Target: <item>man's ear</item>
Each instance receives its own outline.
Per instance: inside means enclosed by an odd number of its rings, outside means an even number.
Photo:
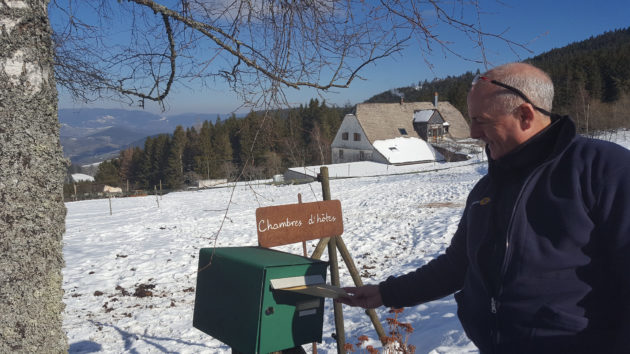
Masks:
[[[532,105],[527,103],[523,103],[517,108],[518,116],[520,123],[521,128],[523,131],[531,129],[534,125],[535,113],[534,109]]]

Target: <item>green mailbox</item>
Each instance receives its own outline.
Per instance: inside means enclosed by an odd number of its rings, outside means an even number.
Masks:
[[[230,247],[226,248],[205,248],[200,251],[193,322],[194,327],[229,345],[232,349],[244,353],[266,353],[295,347],[299,345],[322,341],[324,299],[319,297],[275,289],[272,285],[272,280],[291,286],[303,285],[317,281],[325,282],[328,263],[300,256],[260,247]]]

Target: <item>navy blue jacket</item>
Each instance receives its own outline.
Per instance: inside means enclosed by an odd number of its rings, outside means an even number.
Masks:
[[[450,245],[443,254],[415,271],[399,277],[391,277],[379,285],[384,305],[392,307],[410,306],[440,298],[455,292],[459,318],[467,335],[483,353],[630,353],[630,151],[612,143],[578,136],[569,117],[556,118],[545,130],[499,160],[489,162],[489,173],[478,182],[469,195],[464,212]]]

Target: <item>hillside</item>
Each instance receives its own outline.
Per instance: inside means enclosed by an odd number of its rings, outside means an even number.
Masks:
[[[555,85],[554,112],[571,115],[577,121],[579,129],[583,132],[592,129],[607,129],[630,126],[630,115],[621,113],[628,104],[630,93],[630,27],[612,31],[541,54],[524,61],[537,66],[549,73]],[[440,100],[446,100],[455,105],[467,118],[466,95],[475,73],[467,72],[464,74],[431,81],[420,81],[417,86],[392,89],[369,98],[366,102],[398,102],[402,95],[406,101],[432,101],[434,92],[438,92]]]
[[[83,164],[102,161],[118,156],[120,150],[130,146],[143,146],[145,137],[163,133],[172,133],[178,125],[189,127],[199,124],[206,120],[214,122],[219,115],[215,113],[203,114],[182,114],[170,116],[164,116],[144,111],[119,109],[93,108],[85,108],[81,109],[59,109],[59,120],[61,124],[60,135],[65,157],[70,158],[73,164]]]

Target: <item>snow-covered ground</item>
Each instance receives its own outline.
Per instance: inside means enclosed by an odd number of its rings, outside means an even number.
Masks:
[[[63,271],[66,309],[64,315],[64,328],[68,335],[71,353],[103,352],[108,353],[214,353],[231,351],[226,345],[192,327],[192,322],[198,253],[200,248],[257,245],[255,211],[257,207],[296,203],[299,192],[304,202],[322,200],[320,183],[280,186],[261,184],[167,194],[157,201],[155,196],[113,199],[111,216],[108,199],[67,203],[67,230],[63,240],[66,265]],[[485,162],[440,164],[441,169],[409,174],[331,180],[331,196],[341,201],[344,220],[344,239],[366,283],[376,283],[391,275],[403,274],[424,264],[441,253],[449,243],[456,228],[469,190],[488,171]],[[414,329],[408,341],[417,347],[417,353],[473,353],[478,351],[465,335],[457,319],[455,301],[450,297],[407,309],[401,315],[401,321],[411,323]],[[343,307],[347,342],[355,343],[360,335],[371,337],[369,344],[377,346],[379,342],[368,318],[361,309]],[[336,345],[331,335],[335,331],[330,299],[325,302],[324,341],[317,346],[320,353],[336,353]],[[620,131],[612,139],[630,148],[630,131]],[[300,243],[276,249],[298,254],[302,252]],[[341,266],[341,285],[353,285],[346,269]],[[383,323],[390,314],[379,308],[378,313]],[[311,253],[317,241],[308,241]],[[310,353],[310,344],[304,348]]]

